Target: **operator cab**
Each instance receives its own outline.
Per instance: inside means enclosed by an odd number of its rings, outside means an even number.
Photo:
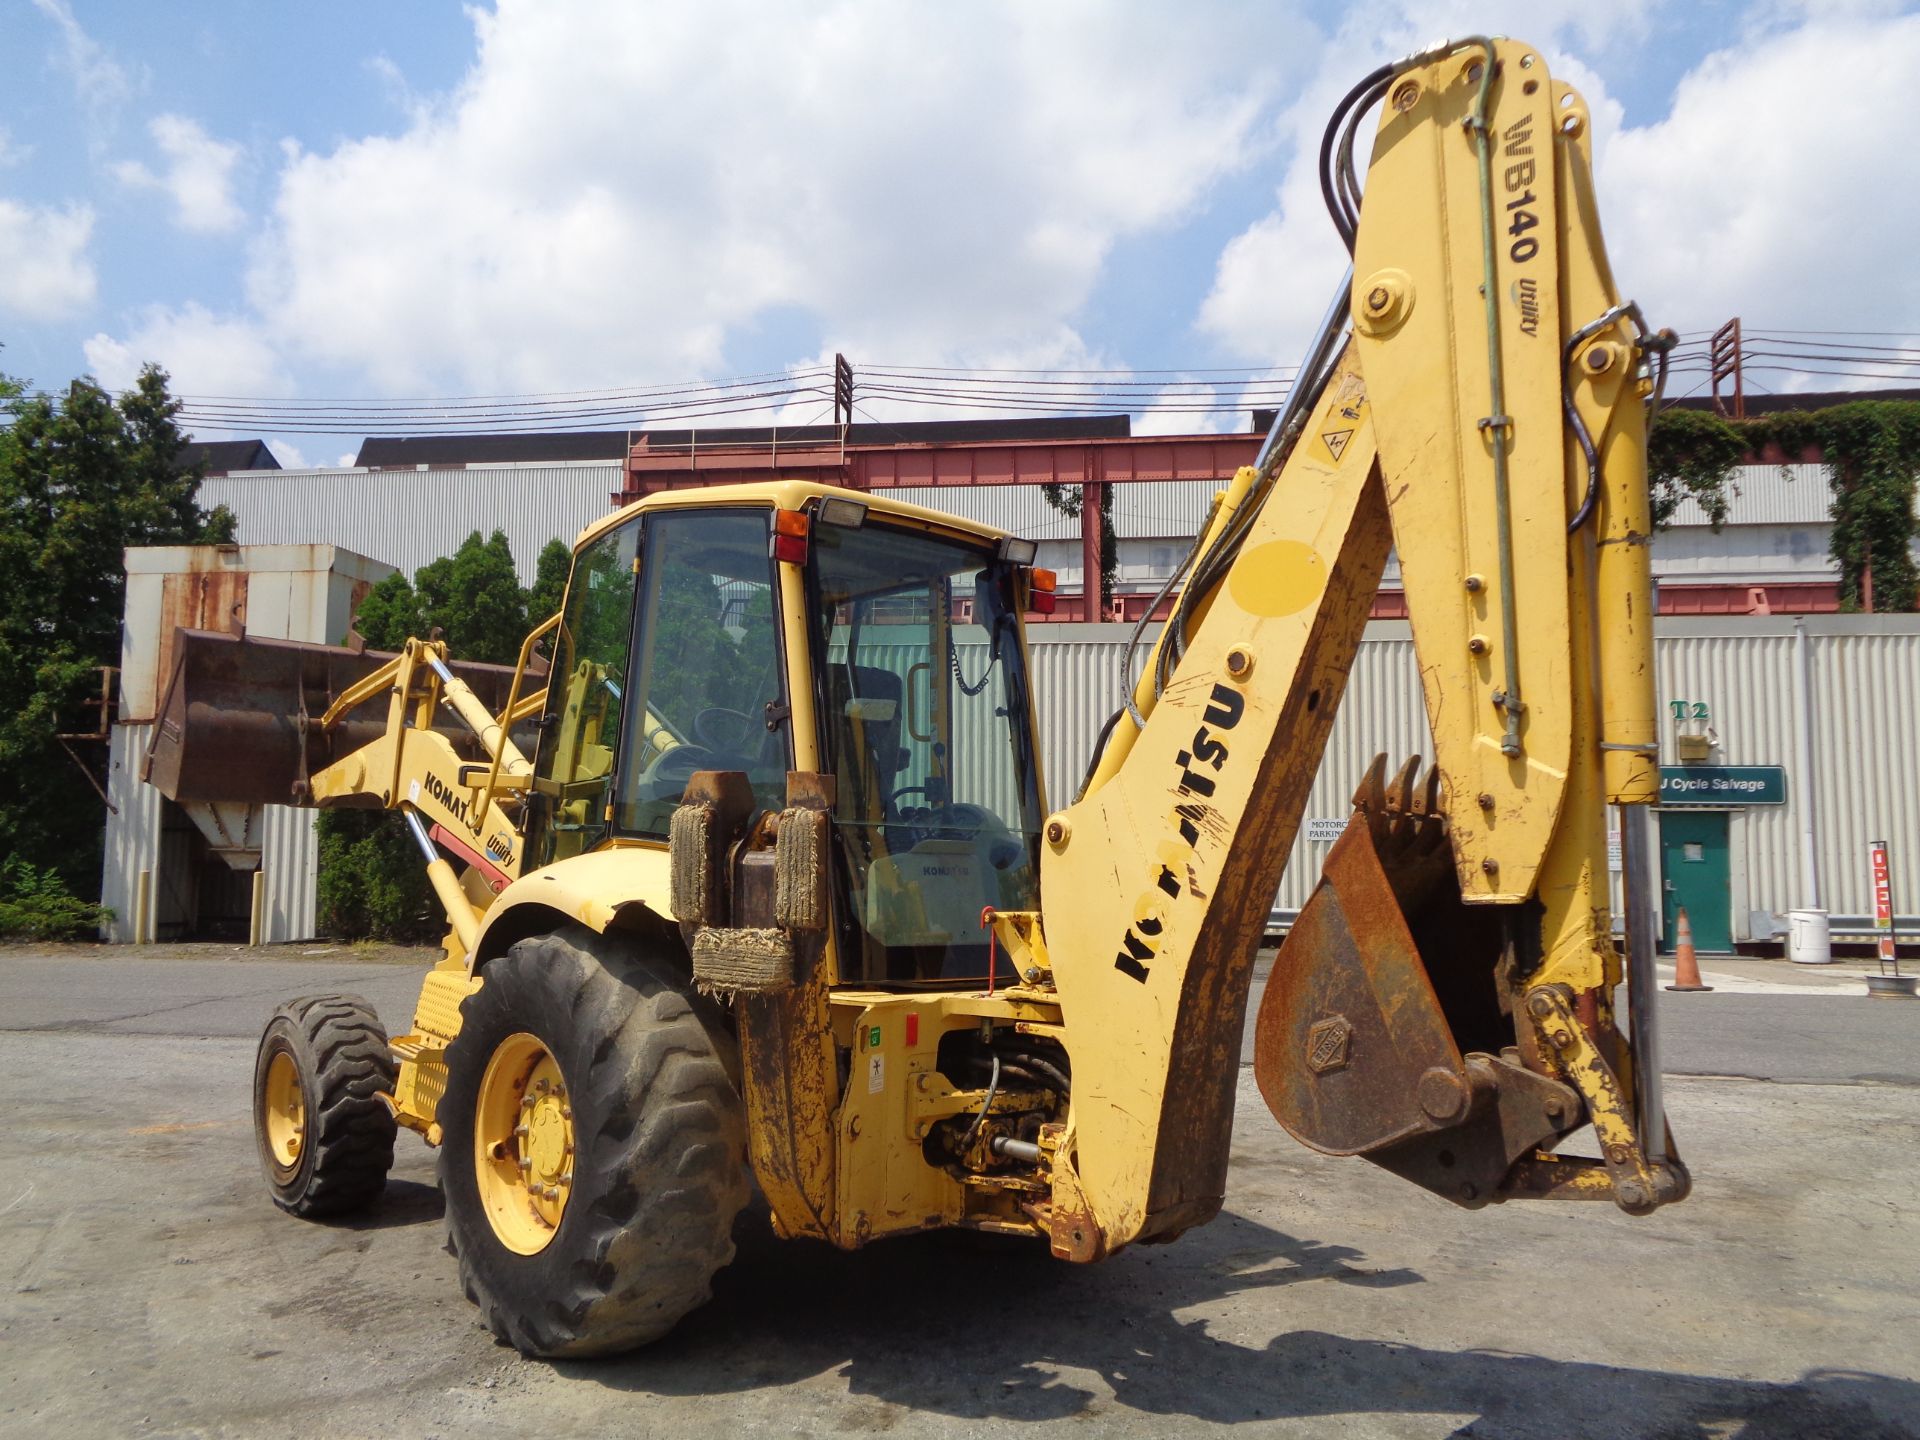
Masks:
[[[833,876],[841,983],[940,987],[983,983],[991,950],[981,911],[1036,909],[1041,806],[1020,615],[1020,568],[1002,557],[994,540],[936,531],[863,504],[814,505],[803,574],[804,627],[784,625],[772,510],[765,503],[645,509],[593,539],[578,552],[554,651],[555,696],[542,723],[528,851],[530,869],[622,837],[664,843],[689,779],[696,771],[742,771],[762,809],[782,809],[794,760],[792,685],[810,689],[819,769],[836,776]],[[804,630],[809,656],[785,653]]]

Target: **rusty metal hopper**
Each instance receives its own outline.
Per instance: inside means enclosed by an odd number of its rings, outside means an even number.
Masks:
[[[142,777],[168,797],[196,809],[195,801],[223,806],[308,803],[308,777],[384,733],[387,718],[384,697],[357,708],[327,732],[318,725],[333,699],[349,686],[394,657],[389,653],[181,628],[176,634],[174,669],[167,682]],[[451,668],[495,711],[505,703],[514,672],[511,667],[460,663]],[[448,715],[435,728],[462,741],[469,737],[457,720]],[[238,825],[229,807],[221,829],[230,836]]]

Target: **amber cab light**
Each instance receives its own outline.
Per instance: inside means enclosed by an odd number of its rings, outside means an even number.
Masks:
[[[771,548],[773,558],[784,563],[805,564],[808,558],[810,518],[805,512],[776,510],[774,514],[774,532]]]
[[[1054,613],[1056,608],[1055,590],[1057,578],[1055,572],[1047,569],[1036,568],[1030,571],[1031,583],[1031,607],[1036,613],[1047,614]]]

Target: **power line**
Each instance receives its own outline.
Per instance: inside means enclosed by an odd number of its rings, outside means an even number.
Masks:
[[[413,398],[180,396],[180,422],[196,432],[287,434],[429,434],[477,431],[539,434],[594,427],[635,429],[707,424],[724,420],[831,404],[833,371],[824,365],[717,379],[550,392]],[[1075,416],[1124,413],[1139,417],[1216,417],[1281,406],[1294,387],[1295,367],[969,367],[888,363],[859,368],[857,413],[865,423],[889,427],[897,422],[876,410],[970,412],[979,415]],[[1803,380],[1920,384],[1920,344],[1874,344],[1866,340],[1916,340],[1913,331],[1746,330],[1740,360],[1745,371]],[[1671,368],[1677,383],[1710,373],[1710,332],[1690,331],[1673,352]]]

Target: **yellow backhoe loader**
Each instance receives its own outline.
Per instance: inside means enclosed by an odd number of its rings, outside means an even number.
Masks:
[[[274,1200],[298,1216],[336,1213],[376,1198],[401,1126],[435,1146],[462,1283],[498,1336],[532,1355],[593,1355],[650,1342],[705,1299],[753,1177],[779,1233],[845,1246],[947,1226],[1039,1239],[1070,1263],[1174,1238],[1220,1210],[1254,955],[1389,551],[1397,548],[1437,757],[1434,769],[1374,767],[1261,996],[1254,1072],[1275,1118],[1309,1147],[1374,1162],[1458,1205],[1593,1198],[1641,1215],[1688,1192],[1660,1102],[1644,830],[1657,787],[1645,435],[1669,343],[1614,292],[1594,207],[1586,105],[1526,44],[1472,38],[1379,69],[1346,96],[1322,145],[1323,189],[1354,260],[1257,460],[1220,493],[1084,776],[1042,789],[1022,614],[1052,599],[1030,541],[880,496],[790,481],[655,494],[582,534],[562,612],[530,636],[503,701],[486,704],[431,638],[391,658],[185,634],[150,778],[176,796],[396,808],[413,831],[450,922],[444,957],[425,978],[409,1031],[392,1037],[354,996],[306,997],[280,1009],[261,1041],[254,1092],[259,1147]],[[1616,940],[1608,872],[1609,807],[1619,807],[1628,897]],[[1376,103],[1380,113],[1362,200],[1354,139]],[[199,684],[215,649],[231,684]]]

